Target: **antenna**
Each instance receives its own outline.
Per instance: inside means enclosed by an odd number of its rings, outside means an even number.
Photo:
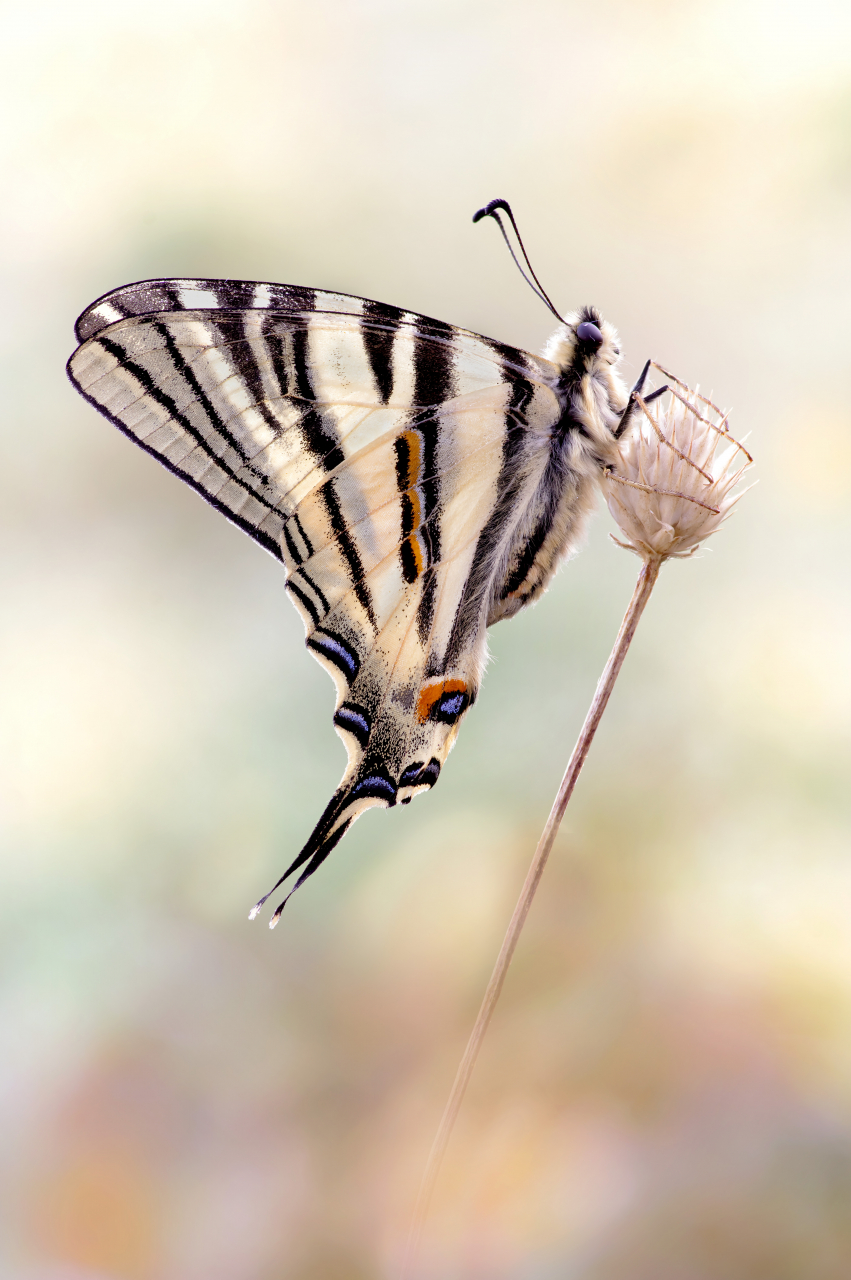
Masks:
[[[476,223],[485,217],[491,216],[499,227],[511,255],[523,278],[559,321],[566,323],[554,306],[535,273],[520,235],[515,218],[507,201],[497,197],[475,213],[472,220]],[[524,271],[511,243],[497,210],[503,210],[509,218],[525,261],[531,274],[532,280]]]

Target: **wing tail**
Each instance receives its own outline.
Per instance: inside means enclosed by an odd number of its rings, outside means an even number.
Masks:
[[[398,788],[385,767],[377,762],[364,761],[358,770],[355,779],[337,789],[301,851],[271,888],[255,905],[249,914],[249,919],[254,919],[268,900],[290,876],[306,863],[306,867],[274,912],[270,921],[270,928],[274,928],[288,900],[314,873],[338,844],[354,821],[368,809],[376,806],[387,807],[395,806]]]
[[[310,866],[287,895],[288,898],[320,864],[342,836],[343,830],[337,835],[332,844],[328,844],[328,832],[333,822],[341,797],[341,791],[335,792],[303,848],[267,893],[262,896],[252,908],[249,914],[250,921],[255,918],[267,901],[286,880],[307,861],[314,858],[321,852],[322,855],[314,868]],[[276,921],[287,899],[286,898],[274,917]]]

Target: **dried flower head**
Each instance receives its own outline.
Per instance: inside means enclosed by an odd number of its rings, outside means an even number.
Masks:
[[[654,365],[668,383],[667,396],[650,403],[638,394],[636,420],[620,446],[618,461],[603,481],[608,507],[627,541],[613,540],[648,561],[687,558],[724,522],[745,490],[731,492],[753,460],[748,451],[729,434],[726,415],[707,399],[658,366]]]

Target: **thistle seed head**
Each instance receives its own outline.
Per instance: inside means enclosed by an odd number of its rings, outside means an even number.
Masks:
[[[648,562],[689,557],[725,521],[745,491],[731,492],[753,461],[748,451],[729,434],[726,414],[659,366],[654,365],[669,386],[666,395],[650,403],[638,395],[632,424],[620,445],[618,460],[603,480],[604,493],[611,513],[626,540],[613,539]]]

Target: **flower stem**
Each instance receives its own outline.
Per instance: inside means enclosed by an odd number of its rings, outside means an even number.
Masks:
[[[505,977],[567,806],[639,621],[656,581],[662,561],[655,559],[644,562],[617,638],[597,688],[533,858],[524,884],[505,936],[428,1158],[410,1228],[403,1271],[403,1280],[412,1277],[418,1254],[421,1235],[442,1161],[485,1034],[504,983]]]

